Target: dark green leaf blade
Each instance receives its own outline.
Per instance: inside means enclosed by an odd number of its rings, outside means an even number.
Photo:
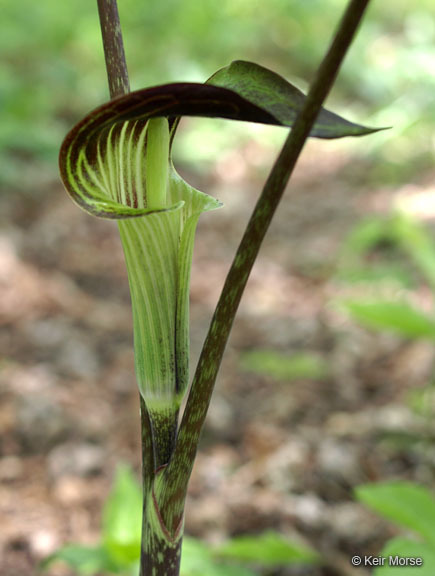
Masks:
[[[272,115],[282,125],[291,127],[295,120],[305,101],[306,97],[302,92],[279,75],[266,68],[254,63],[243,61],[234,61],[228,66],[217,71],[206,83],[231,90]],[[350,122],[334,113],[322,108],[317,118],[314,126],[309,136],[328,139],[348,136],[359,136],[369,134],[381,130],[367,127]]]

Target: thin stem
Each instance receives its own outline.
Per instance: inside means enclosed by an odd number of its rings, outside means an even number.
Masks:
[[[130,90],[129,79],[124,50],[122,33],[117,4],[116,0],[97,0],[102,35],[109,88],[111,99],[127,94]]]
[[[308,93],[304,106],[300,112],[263,189],[238,249],[227,277],[202,350],[183,417],[172,459],[158,480],[162,491],[161,510],[167,527],[176,527],[182,518],[188,482],[191,474],[200,436],[210,401],[218,371],[238,306],[254,263],[265,235],[297,161],[324,100],[332,87],[342,62],[354,37],[369,0],[351,0],[340,22],[333,41],[320,66]]]

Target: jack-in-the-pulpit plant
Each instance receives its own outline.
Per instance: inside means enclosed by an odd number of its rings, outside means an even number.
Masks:
[[[69,132],[62,145],[60,155],[60,171],[65,187],[74,201],[92,215],[117,220],[126,261],[132,302],[134,330],[135,368],[141,397],[144,468],[143,473],[144,502],[141,565],[141,576],[174,576],[178,575],[183,525],[184,498],[202,422],[210,398],[204,397],[199,407],[192,406],[199,384],[194,380],[183,421],[179,427],[179,409],[189,384],[189,281],[195,231],[200,214],[221,206],[217,200],[191,187],[175,172],[171,157],[172,142],[181,116],[206,116],[292,127],[297,134],[298,117],[307,113],[308,131],[300,137],[300,150],[307,135],[325,139],[368,134],[376,130],[351,123],[319,106],[326,94],[308,99],[296,88],[271,71],[253,63],[236,61],[211,77],[205,84],[187,83],[166,84],[118,96],[90,113]],[[328,80],[330,86],[368,0],[353,0],[339,30],[335,56],[327,56],[332,76]],[[222,353],[240,295],[256,254],[242,251],[237,254],[232,270],[242,270],[242,279],[228,291],[228,327],[220,342]],[[258,225],[257,251],[267,227],[266,209],[259,204],[252,220],[251,229]],[[213,379],[220,361],[220,351],[199,377]],[[211,329],[211,338],[220,338],[216,322]],[[281,180],[283,188],[288,177],[284,170]]]
[[[88,145],[78,151],[77,160],[73,152],[76,141],[72,140],[66,156],[64,179],[68,188],[81,205],[96,215],[117,218],[129,277],[134,324],[135,365],[138,385],[150,415],[156,449],[156,467],[165,464],[170,457],[168,440],[175,434],[179,408],[189,381],[189,280],[195,229],[200,213],[220,207],[219,202],[187,185],[176,173],[169,158],[169,129],[167,118],[154,118],[147,120],[133,120],[110,124],[88,141]]]
[[[217,200],[192,188],[178,175],[173,166],[170,153],[171,144],[178,122],[172,119],[170,125],[167,119],[182,115],[215,116],[287,126],[291,126],[305,96],[281,77],[258,65],[249,62],[237,61],[217,73],[205,84],[170,84],[136,92],[112,101],[91,113],[69,133],[62,146],[60,160],[61,175],[67,191],[80,206],[93,215],[117,219],[128,271],[134,323],[135,369],[139,388],[150,416],[156,450],[155,461],[157,467],[167,463],[177,425],[179,408],[189,382],[189,279],[196,225],[201,212],[218,208],[221,204]],[[374,130],[351,123],[328,111],[322,110],[311,133],[312,137],[327,138],[367,134]]]

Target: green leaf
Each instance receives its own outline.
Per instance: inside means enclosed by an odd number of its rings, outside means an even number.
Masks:
[[[121,565],[128,566],[140,558],[142,516],[142,492],[132,473],[129,468],[123,466],[118,468],[114,485],[110,495],[104,506],[103,515],[102,538],[103,545],[112,559]]]
[[[303,105],[306,97],[302,92],[279,75],[266,68],[254,63],[243,61],[235,61],[228,66],[215,73],[206,83],[211,84],[231,90],[272,115],[282,125],[291,127]],[[362,126],[350,122],[331,112],[322,108],[309,136],[321,138],[338,138],[346,136],[357,136],[369,134],[379,130]]]
[[[226,564],[219,563],[213,555],[209,546],[199,540],[189,537],[185,537],[183,543],[181,561],[180,576],[256,576],[256,573],[242,566],[233,566]]]
[[[422,536],[433,546],[435,545],[435,500],[431,493],[424,487],[413,483],[396,481],[377,484],[366,484],[356,488],[356,497],[370,508],[386,518],[405,528],[410,529]]]
[[[256,563],[269,566],[281,566],[291,564],[311,564],[316,562],[320,559],[316,552],[304,545],[286,539],[279,534],[274,532],[267,532],[258,536],[243,536],[234,538],[218,548],[216,553],[221,557],[251,563]]]
[[[367,328],[378,330],[385,330],[390,331],[407,338],[424,338],[435,339],[435,320],[418,311],[405,302],[390,302],[385,301],[363,302],[348,301],[341,304],[351,316],[351,317]]]
[[[321,379],[328,375],[328,366],[321,356],[315,354],[305,353],[290,355],[283,354],[270,350],[253,350],[242,355],[241,362],[241,368],[246,371],[265,375],[276,379],[277,380],[292,381],[304,379]]]
[[[101,547],[89,547],[71,544],[62,548],[44,560],[41,564],[41,569],[46,569],[56,562],[62,562],[66,564],[79,574],[85,576],[93,576],[98,573],[105,572],[116,572],[116,567],[108,556],[106,551]]]
[[[384,567],[377,567],[374,571],[374,576],[433,576],[435,573],[435,552],[433,548],[424,543],[414,541],[402,538],[394,538],[387,542],[380,555],[386,559]],[[392,565],[393,561],[396,557],[405,558],[421,558],[423,562],[422,566],[402,566]]]

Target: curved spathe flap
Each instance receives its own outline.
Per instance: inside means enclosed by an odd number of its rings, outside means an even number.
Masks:
[[[229,119],[291,127],[305,100],[305,95],[282,77],[267,69],[249,62],[237,61],[212,76],[206,84],[188,83],[167,84],[133,92],[104,104],[90,113],[69,132],[62,145],[59,159],[61,175],[66,188],[74,201],[87,211],[95,215],[108,218],[125,218],[144,215],[153,211],[147,206],[145,162],[148,120],[157,117],[171,117],[172,137],[177,125],[177,116],[221,117]],[[352,123],[325,109],[321,109],[310,135],[319,138],[336,138],[368,134],[378,130]]]

